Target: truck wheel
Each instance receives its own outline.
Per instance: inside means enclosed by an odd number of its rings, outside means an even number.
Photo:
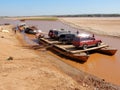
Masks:
[[[66,41],[62,41],[62,42],[65,46],[66,42]]]
[[[98,48],[101,44],[99,41],[97,44]]]
[[[83,45],[83,49],[86,50],[87,49],[87,45]]]

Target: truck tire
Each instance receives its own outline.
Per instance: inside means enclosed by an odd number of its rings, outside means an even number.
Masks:
[[[83,49],[86,50],[88,46],[85,44],[84,46],[83,44]]]
[[[65,46],[66,42],[66,41],[62,41],[62,42]]]
[[[96,46],[99,47],[101,44],[101,42],[98,42]]]

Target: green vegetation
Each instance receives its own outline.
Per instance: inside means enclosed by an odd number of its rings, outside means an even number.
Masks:
[[[55,21],[59,19],[55,17],[42,17],[44,18],[38,17],[33,18],[35,17],[31,18],[33,17],[29,18],[25,18],[24,20],[36,20],[49,21]]]

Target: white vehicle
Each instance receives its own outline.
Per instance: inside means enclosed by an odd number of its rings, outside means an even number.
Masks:
[[[37,39],[45,37],[44,36],[44,35],[42,31],[40,30],[35,30],[36,34],[35,35]]]

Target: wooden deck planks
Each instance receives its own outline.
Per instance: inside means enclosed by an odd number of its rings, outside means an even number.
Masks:
[[[109,46],[106,44],[102,44],[102,45],[98,47],[94,47],[86,49],[87,50],[79,49],[75,49],[69,50],[72,48],[76,48],[72,45],[55,45],[55,46],[64,50],[70,53],[74,53],[72,54],[78,53],[87,52],[88,51],[95,50],[107,47]]]
[[[79,50],[69,51],[72,53],[78,53],[85,52],[93,50],[95,50],[107,47],[109,46],[105,44],[106,45],[102,45],[98,47],[95,47],[89,48],[85,50]]]
[[[51,39],[51,41],[47,39],[43,38],[40,39],[47,43],[51,45],[55,45],[54,46],[59,48],[67,52],[75,54],[89,51],[94,50],[100,49],[103,48],[108,47],[108,45],[103,43],[98,47],[95,47],[89,48],[85,50],[81,49],[77,49],[72,45],[57,45],[61,42],[57,41],[52,41]]]

